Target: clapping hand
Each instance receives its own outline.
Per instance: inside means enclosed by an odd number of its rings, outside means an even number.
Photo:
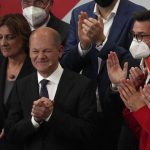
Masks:
[[[144,106],[145,104],[143,95],[141,93],[142,89],[141,87],[139,92],[139,90],[136,90],[135,86],[133,84],[129,79],[123,79],[123,81],[122,79],[120,83],[119,90],[120,96],[126,107],[132,112],[137,110]]]
[[[147,71],[145,68],[144,73],[140,68],[136,67],[132,67],[130,70],[130,72],[129,77],[131,81],[137,90],[139,90],[140,86],[143,87],[145,83],[147,76]]]
[[[78,25],[78,33],[81,45],[82,48],[84,49],[88,49],[92,43],[95,43],[99,45],[100,44],[102,44],[106,37],[105,36],[103,30],[104,30],[104,26],[102,18],[99,15],[98,20],[94,18],[89,18],[87,13],[85,12],[81,12],[79,16]]]
[[[119,85],[121,79],[123,79],[127,77],[128,65],[128,63],[126,62],[123,67],[123,70],[121,67],[116,53],[114,52],[110,52],[110,54],[108,54],[107,65],[108,76],[109,76],[111,83],[118,85]]]
[[[48,118],[51,113],[52,113],[53,107],[53,102],[47,98],[43,97],[33,102],[32,110],[31,115],[34,117],[35,121],[39,122],[43,121],[47,118]]]

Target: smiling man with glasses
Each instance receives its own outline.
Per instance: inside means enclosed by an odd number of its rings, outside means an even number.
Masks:
[[[66,40],[68,32],[69,26],[68,24],[62,21],[52,14],[51,9],[53,4],[53,0],[21,0],[21,3],[24,17],[26,18],[32,30],[34,30],[40,27],[50,27],[58,31],[61,36],[62,42],[64,44]]]

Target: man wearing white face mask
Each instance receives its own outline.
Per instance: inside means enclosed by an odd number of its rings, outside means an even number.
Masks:
[[[141,59],[140,67],[142,71],[140,72],[144,71],[144,69],[145,67],[148,73],[148,74],[147,78],[145,82],[147,84],[150,78],[150,46],[150,11],[145,11],[147,12],[140,13],[135,15],[135,22],[133,28],[133,37],[134,37],[130,47],[130,51],[134,59]]]
[[[149,11],[141,13],[135,15],[135,20],[136,20],[134,24],[133,31],[134,39],[131,45],[130,50],[134,58],[141,59],[141,70],[138,68],[131,68],[130,73],[130,78],[129,80],[125,79],[120,82],[119,92],[122,100],[127,108],[124,111],[124,115],[127,121],[129,126],[133,131],[135,133],[139,140],[139,150],[149,150],[150,148],[150,129],[149,125],[150,121],[150,83],[150,71],[150,40],[150,9]],[[147,69],[148,75],[143,73],[143,68]]]
[[[140,67],[142,71],[140,72],[142,73],[146,67],[148,72],[149,71],[150,65],[150,26],[150,9],[149,11],[145,11],[137,13],[134,16],[134,20],[135,20],[132,31],[133,40],[129,49],[131,54],[133,58],[139,61],[140,60],[141,60]],[[124,65],[124,69],[121,69],[118,59],[118,58],[115,52],[111,52],[108,56],[107,62],[107,66],[108,74],[112,84],[113,84],[113,87],[115,87],[115,85],[119,85],[122,78],[126,78],[127,74],[127,64]],[[116,68],[114,72],[114,67]],[[136,73],[139,74],[141,73]]]
[[[26,18],[29,23],[30,26],[32,30],[34,30],[40,27],[45,26],[50,27],[58,31],[61,36],[62,42],[64,46],[67,37],[69,26],[70,25],[62,21],[52,14],[51,9],[51,8],[53,4],[53,0],[21,0],[21,3],[24,17]]]
[[[134,109],[135,113],[139,108],[143,107],[144,102],[141,102],[140,96],[136,97],[136,98],[133,96],[133,99],[131,96],[134,95],[136,96],[137,92],[135,92],[139,87],[139,86],[143,86],[143,85],[148,83],[150,78],[150,75],[146,76],[146,74],[142,74],[145,68],[149,71],[150,65],[149,61],[150,49],[150,11],[143,11],[145,12],[140,12],[135,14],[134,16],[134,20],[135,20],[132,32],[133,37],[134,37],[130,47],[130,51],[134,59],[139,60],[141,60],[140,66],[142,70],[142,72],[139,68],[135,67],[131,68],[129,77],[130,79],[133,83],[133,87],[130,85],[126,85],[129,84],[121,81],[121,80],[127,76],[127,63],[124,67],[124,69],[121,69],[117,56],[115,53],[110,53],[108,57],[107,64],[108,73],[111,81],[114,85],[118,85],[119,89],[120,94],[121,92],[121,97],[127,108],[128,107]],[[125,138],[126,136],[128,140],[129,138],[128,133],[126,129],[127,128],[122,128],[121,136],[120,141],[126,141]],[[140,150],[147,150],[150,148],[147,144],[147,138],[146,140],[146,144],[144,141],[145,145],[140,142]],[[119,96],[113,95],[115,96],[111,97],[113,102],[121,100]],[[126,99],[127,95],[129,96],[126,101],[128,101],[128,104],[127,102],[126,104],[124,99]],[[134,88],[134,92],[131,95],[131,92]],[[118,147],[123,150],[123,146]],[[146,149],[147,148],[142,149],[142,148],[146,146],[148,148]],[[145,137],[141,137],[144,139],[145,141]],[[145,136],[147,135],[144,132]],[[130,106],[128,106],[129,104],[130,102]],[[130,115],[132,116],[132,112]],[[121,145],[125,145],[125,142],[124,144]],[[121,87],[120,85],[121,82]]]

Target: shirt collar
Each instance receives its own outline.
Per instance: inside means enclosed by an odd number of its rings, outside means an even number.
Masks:
[[[49,14],[48,18],[44,24],[39,27],[46,27],[51,17],[50,14]],[[33,31],[36,29],[32,26],[30,26],[32,32]]]
[[[107,17],[108,20],[111,16],[115,16],[117,12],[120,2],[120,0],[118,0],[115,5],[114,7],[110,13]],[[100,14],[98,10],[97,4],[98,6],[97,2],[94,7],[94,9],[93,13],[97,16],[101,15]]]
[[[37,73],[38,79],[38,84],[40,84],[40,81],[44,79],[49,80],[51,83],[58,84],[62,75],[63,71],[63,69],[60,64],[59,64],[57,68],[49,77],[45,78],[42,76],[41,75],[38,71]],[[49,83],[48,82],[48,84],[49,84]]]

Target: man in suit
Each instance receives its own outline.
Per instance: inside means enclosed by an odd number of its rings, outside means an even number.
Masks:
[[[53,4],[53,0],[21,0],[21,3],[24,17],[26,18],[29,23],[30,26],[32,30],[34,30],[40,27],[41,27],[45,26],[50,27],[58,31],[61,36],[63,44],[63,46],[65,42],[67,37],[69,28],[69,24],[66,23],[62,21],[52,14],[54,13],[51,12],[51,8]]]
[[[37,72],[17,82],[11,97],[12,104],[6,125],[6,129],[5,127],[7,137],[14,142],[23,143],[25,150],[32,150],[34,149],[39,150],[43,149],[44,150],[69,150],[86,149],[91,142],[94,135],[95,129],[95,118],[96,108],[95,89],[95,85],[87,78],[83,76],[77,74],[68,70],[64,70],[60,65],[58,60],[61,54],[62,49],[60,37],[58,33],[54,29],[46,27],[37,29],[33,32],[30,38],[30,56],[33,66],[36,68]],[[47,81],[47,85],[43,86],[43,79]]]
[[[83,5],[73,10],[70,25],[70,30],[63,56],[61,59],[61,64],[65,67],[69,68],[77,72],[82,71],[82,74],[96,81],[97,83],[98,90],[97,94],[98,110],[100,112],[104,115],[105,122],[104,131],[106,136],[106,140],[104,142],[104,149],[107,149],[116,150],[118,138],[120,131],[122,119],[119,114],[116,113],[109,102],[108,97],[106,90],[110,87],[110,82],[107,71],[106,62],[107,56],[111,49],[118,54],[120,61],[123,57],[127,57],[124,59],[128,59],[128,55],[124,55],[129,52],[128,49],[132,40],[129,38],[129,34],[132,28],[133,23],[133,19],[132,15],[134,12],[143,10],[144,8],[131,2],[127,0],[95,0],[95,2],[93,1]],[[122,110],[120,104],[118,110]],[[100,103],[102,110],[100,108],[99,103]]]

